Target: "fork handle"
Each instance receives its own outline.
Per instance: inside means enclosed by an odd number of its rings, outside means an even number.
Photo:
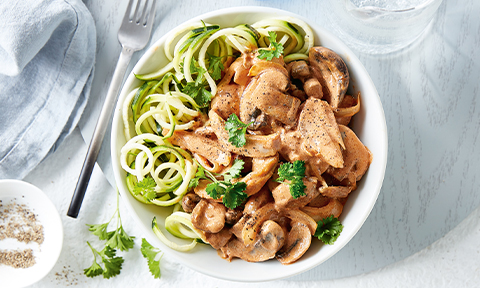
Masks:
[[[68,210],[67,215],[73,218],[77,218],[80,208],[82,204],[89,181],[98,156],[109,121],[117,101],[118,94],[121,87],[126,70],[134,52],[133,50],[127,47],[123,46],[112,79],[101,111],[94,131],[78,181]]]

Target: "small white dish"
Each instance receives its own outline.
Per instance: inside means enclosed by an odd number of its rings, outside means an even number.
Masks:
[[[35,257],[35,264],[28,268],[16,268],[6,265],[0,265],[0,287],[25,287],[36,283],[49,273],[57,261],[61,251],[63,242],[63,229],[60,217],[55,207],[48,197],[41,190],[35,186],[26,182],[18,180],[0,180],[0,199],[5,206],[13,202],[20,205],[25,204],[29,210],[33,212],[36,216],[36,221],[43,226],[44,238],[43,243],[39,244],[35,242],[26,243],[17,241],[16,239],[7,238],[0,241],[0,250],[32,249]]]

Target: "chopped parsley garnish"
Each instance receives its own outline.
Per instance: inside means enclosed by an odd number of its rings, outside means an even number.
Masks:
[[[151,273],[155,279],[159,279],[161,277],[160,264],[160,260],[163,255],[162,251],[159,249],[154,247],[144,238],[142,238],[142,242],[140,250],[143,256],[143,257],[147,259],[149,269]]]
[[[248,197],[245,192],[247,185],[243,182],[238,182],[232,183],[231,180],[235,178],[240,178],[244,163],[244,160],[236,159],[228,171],[220,174],[210,172],[206,170],[199,164],[195,177],[189,182],[189,187],[195,187],[199,185],[199,180],[204,179],[211,181],[206,187],[207,194],[214,199],[218,199],[223,196],[222,202],[227,208],[234,209],[243,203]],[[217,180],[216,176],[223,176],[224,180]]]
[[[276,179],[277,182],[290,181],[289,185],[290,193],[294,199],[306,195],[305,190],[306,186],[303,182],[303,178],[305,177],[305,161],[297,160],[292,163],[288,162],[281,164],[278,170],[279,178]]]
[[[157,194],[155,190],[153,189],[157,186],[153,178],[149,177],[145,177],[142,181],[138,182],[134,185],[133,192],[136,196],[141,195],[148,202],[150,202],[156,198]]]
[[[265,59],[269,61],[270,61],[274,58],[279,58],[283,54],[284,48],[280,43],[276,42],[276,40],[277,36],[275,32],[271,31],[268,32],[269,36],[268,38],[270,42],[270,43],[268,48],[262,48],[258,50],[259,54],[257,57],[261,59]]]
[[[215,80],[220,80],[221,78],[221,73],[225,68],[221,60],[222,60],[223,57],[212,55],[207,52],[209,63],[208,71],[211,77]]]
[[[337,239],[342,231],[344,226],[340,222],[339,220],[332,215],[317,222],[317,228],[315,232],[314,237],[316,237],[324,243],[329,245],[333,245],[333,244]]]
[[[225,130],[227,130],[229,135],[229,137],[228,141],[233,145],[239,148],[244,146],[246,143],[246,136],[245,138],[247,128],[251,123],[246,124],[240,121],[237,115],[235,114],[231,114],[227,120],[225,126]]]

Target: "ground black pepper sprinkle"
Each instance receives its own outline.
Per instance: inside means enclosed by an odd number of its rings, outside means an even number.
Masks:
[[[35,242],[40,245],[44,242],[44,230],[42,225],[37,220],[37,216],[24,204],[11,203],[5,204],[0,200],[0,240],[8,238],[16,239],[17,241],[26,243]],[[0,265],[7,265],[16,268],[27,268],[32,266],[36,263],[34,254],[32,249],[28,249],[18,250],[0,250]]]

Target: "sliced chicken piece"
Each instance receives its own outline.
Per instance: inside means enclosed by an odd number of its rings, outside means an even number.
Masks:
[[[287,125],[294,125],[296,118],[298,109],[301,101],[298,99],[285,93],[289,84],[289,78],[284,67],[283,70],[272,68],[267,68],[254,77],[249,83],[242,94],[240,101],[240,120],[245,123],[249,123],[255,120],[255,117],[251,118],[256,108],[259,109],[271,117]]]
[[[217,95],[212,99],[211,106],[211,110],[215,111],[215,112],[226,121],[231,114],[235,114],[238,116],[240,113],[240,95],[242,95],[243,90],[243,86],[233,83],[224,85],[218,87]]]
[[[306,186],[305,191],[304,189],[305,195],[294,199],[290,192],[290,187],[288,183],[282,183],[272,190],[272,195],[275,201],[275,207],[278,212],[288,209],[297,209],[306,205],[319,194],[318,188],[316,190],[317,179],[313,177],[303,178],[304,185]]]
[[[338,180],[341,181],[348,178],[348,182],[353,184],[349,186],[355,186],[355,183],[360,180],[367,170],[372,161],[373,156],[369,149],[363,144],[352,130],[346,126],[342,125],[339,125],[340,131],[344,139],[346,149],[343,151],[344,167],[339,169],[333,168],[329,169],[327,172]]]
[[[306,102],[300,114],[298,122],[297,130],[301,135],[303,139],[303,145],[308,152],[315,156],[319,156],[332,166],[338,168],[343,167],[343,158],[341,148],[345,148],[339,129],[332,111],[330,107],[325,101],[313,98],[309,98]]]
[[[219,253],[221,257],[230,261],[234,258],[237,257],[249,262],[259,262],[268,260],[274,258],[276,254],[284,244],[285,240],[285,236],[284,231],[280,225],[273,221],[267,220],[262,225],[260,231],[251,245],[246,245],[239,239],[234,239],[225,246],[220,249]]]
[[[227,150],[221,147],[221,146],[218,142],[213,140],[206,137],[199,136],[192,132],[182,131],[175,131],[172,136],[168,140],[173,144],[179,146],[183,149],[196,153],[204,157],[213,163],[217,163],[225,166],[229,165],[232,159],[231,153]]]
[[[237,147],[231,144],[228,140],[229,136],[227,131],[225,129],[225,122],[216,112],[211,110],[209,113],[210,120],[210,124],[219,141],[218,141],[223,150],[229,151],[233,153],[249,157],[267,157],[276,155],[280,147],[280,136],[278,133],[269,135],[246,135],[246,144],[242,147]]]
[[[344,186],[327,186],[325,187],[321,187],[319,190],[320,193],[325,196],[331,198],[343,198],[347,197],[352,190],[352,187]]]
[[[333,108],[337,108],[342,101],[349,84],[349,73],[346,65],[340,56],[328,48],[322,47],[312,47],[309,52],[309,61],[312,74],[320,83],[323,88],[323,96]]]
[[[223,228],[225,224],[225,217],[226,209],[224,205],[215,202],[202,199],[195,207],[192,212],[191,216],[191,220],[194,227],[205,232],[214,233],[220,232]]]
[[[329,203],[326,205],[322,207],[318,207],[306,206],[302,207],[301,210],[310,216],[313,220],[317,222],[332,215],[337,218],[340,216],[343,210],[343,205],[339,200],[335,199],[330,199]]]
[[[268,203],[273,202],[273,199],[271,194],[269,190],[268,190],[265,185],[259,192],[249,197],[245,205],[243,212],[244,215],[251,215],[261,207]]]

